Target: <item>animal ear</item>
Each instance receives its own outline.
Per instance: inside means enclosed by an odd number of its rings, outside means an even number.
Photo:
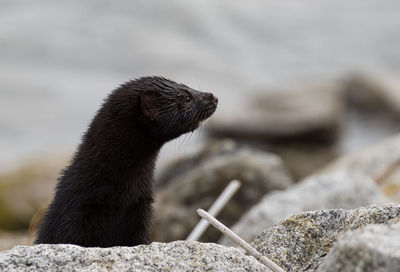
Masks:
[[[160,107],[158,98],[159,94],[156,91],[148,90],[142,93],[141,100],[142,112],[148,119],[153,120],[157,119],[159,112]]]

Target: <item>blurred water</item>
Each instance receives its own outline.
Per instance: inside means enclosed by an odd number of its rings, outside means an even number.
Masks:
[[[127,1],[83,0],[57,1],[53,0],[33,1],[0,0],[0,168],[8,167],[16,162],[46,151],[56,152],[72,150],[95,111],[108,92],[124,81],[145,75],[163,75],[202,90],[211,90],[220,96],[220,108],[261,87],[282,85],[294,81],[336,77],[358,68],[379,70],[400,71],[400,1],[365,0],[243,1],[238,0],[220,1],[205,0],[199,1],[170,0],[166,1]],[[187,140],[180,149],[180,143],[172,143],[166,150],[179,153],[194,145],[194,140]]]

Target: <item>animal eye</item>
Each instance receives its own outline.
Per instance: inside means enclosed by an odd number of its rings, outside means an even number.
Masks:
[[[190,102],[191,100],[190,96],[186,95],[184,98],[185,103],[186,102]]]

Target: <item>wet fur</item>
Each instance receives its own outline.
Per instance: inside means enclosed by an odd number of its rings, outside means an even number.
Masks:
[[[111,93],[95,116],[70,164],[59,178],[55,196],[41,224],[35,243],[64,243],[99,247],[122,246],[131,246],[149,243],[152,214],[153,190],[153,174],[158,152],[164,143],[197,128],[200,122],[212,115],[217,105],[217,99],[211,94],[196,91],[184,85],[159,77],[146,77],[125,83]]]

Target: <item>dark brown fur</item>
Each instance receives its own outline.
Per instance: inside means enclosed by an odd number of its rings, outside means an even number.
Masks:
[[[184,85],[159,77],[146,77],[126,83],[112,92],[105,101],[90,125],[69,167],[66,168],[59,180],[54,198],[45,216],[37,236],[36,243],[64,243],[88,246],[108,247],[113,246],[131,246],[149,243],[149,232],[151,224],[153,195],[153,172],[158,152],[164,143],[185,133],[193,131],[199,126],[199,122],[211,116],[216,108],[218,100],[210,93],[198,92]]]

